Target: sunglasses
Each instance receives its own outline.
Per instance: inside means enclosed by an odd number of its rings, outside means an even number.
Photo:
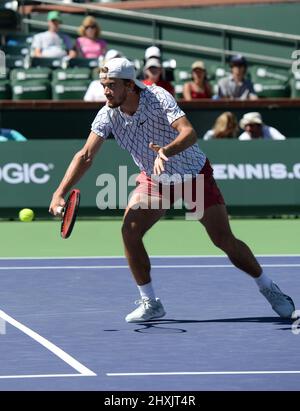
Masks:
[[[93,28],[91,29],[98,27],[95,25],[89,25],[84,27],[86,28],[84,29]]]

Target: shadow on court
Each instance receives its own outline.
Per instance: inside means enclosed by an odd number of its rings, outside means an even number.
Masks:
[[[287,326],[292,324],[294,320],[289,319],[285,319],[278,317],[244,317],[242,318],[233,318],[201,320],[195,320],[173,319],[162,319],[154,320],[150,322],[142,322],[136,325],[139,327],[141,326],[144,328],[138,328],[134,329],[135,332],[139,332],[141,333],[150,331],[156,332],[160,331],[163,333],[184,333],[189,331],[184,328],[166,327],[170,325],[183,324],[194,324],[217,323],[267,323],[277,325],[282,325]],[[290,331],[292,327],[288,327],[284,328],[279,328],[276,330],[286,330]]]

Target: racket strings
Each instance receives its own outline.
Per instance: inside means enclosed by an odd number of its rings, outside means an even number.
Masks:
[[[67,208],[65,211],[64,222],[67,228],[70,224],[71,224],[75,209],[75,207],[76,203],[74,198],[71,198]]]
[[[80,197],[80,191],[78,190],[73,190],[73,191],[70,195],[67,201],[63,218],[61,228],[61,234],[63,238],[68,238],[70,235],[72,231],[75,221],[77,214],[77,210],[79,205]]]

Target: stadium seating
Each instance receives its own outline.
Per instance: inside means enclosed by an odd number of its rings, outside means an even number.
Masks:
[[[190,81],[192,78],[191,71],[190,67],[179,67],[174,69],[175,90],[175,95],[177,99],[179,99],[183,97],[183,87],[184,83]]]
[[[16,81],[11,83],[12,87],[12,93],[13,99],[17,100],[36,99],[51,99],[51,95],[50,82],[43,80],[27,80],[23,81]]]
[[[52,83],[52,87],[53,99],[61,100],[70,99],[83,99],[85,93],[91,81],[91,69],[86,67],[72,67],[74,68],[60,69],[54,70],[52,77],[53,79]]]
[[[32,43],[33,35],[29,35],[24,33],[9,33],[8,35],[7,33],[5,40],[5,44],[8,46],[25,46],[30,47]]]
[[[295,72],[292,76],[290,81],[291,91],[291,97],[294,98],[300,98],[300,74],[299,72]]]
[[[52,75],[53,81],[57,81],[76,80],[90,80],[91,78],[91,71],[89,68],[81,67],[72,67],[74,68],[60,69],[54,70]]]
[[[10,81],[7,79],[0,79],[0,100],[11,99],[11,90]]]
[[[24,58],[21,56],[16,55],[12,56],[8,56],[10,55],[6,56],[6,68],[9,70],[13,68],[18,68],[16,67],[23,68],[24,66]]]
[[[26,56],[30,51],[30,47],[29,47],[26,45],[7,45],[3,47],[3,51],[4,51],[6,55],[15,56]]]
[[[62,67],[63,63],[63,62],[61,58],[55,58],[37,57],[32,57],[30,63],[32,67],[41,67],[58,68]]]
[[[73,58],[68,61],[68,67],[84,67],[93,69],[94,68],[98,67],[99,63],[98,64],[98,59],[79,58],[78,58]]]
[[[288,97],[290,96],[289,73],[287,70],[277,69],[261,65],[252,65],[249,69],[253,83],[254,83],[254,88],[258,96],[262,98],[275,98]]]
[[[279,81],[283,83],[288,82],[289,78],[289,73],[285,70],[275,69],[260,65],[254,65],[249,68],[251,75],[252,80],[257,82],[262,81]]]
[[[290,86],[288,83],[278,82],[255,82],[254,85],[254,89],[259,98],[280,98],[289,97],[290,95]]]
[[[31,80],[49,80],[51,77],[52,72],[51,69],[44,67],[42,68],[36,67],[26,69],[22,68],[16,68],[11,70],[10,73],[10,78],[12,82],[16,81]]]
[[[52,98],[55,100],[59,100],[78,99],[82,100],[87,89],[90,83],[90,80],[85,79],[81,80],[74,80],[56,81],[52,83]]]

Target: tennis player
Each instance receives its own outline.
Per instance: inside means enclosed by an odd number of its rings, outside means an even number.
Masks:
[[[161,185],[157,177],[161,175],[190,175],[192,179],[200,175],[204,176],[204,212],[200,221],[214,244],[226,253],[233,264],[252,277],[257,284],[260,291],[280,317],[290,318],[295,308],[292,299],[283,293],[263,270],[247,245],[235,237],[230,227],[223,197],[213,177],[213,172],[208,159],[198,146],[196,132],[172,96],[165,90],[154,85],[147,87],[136,79],[134,67],[126,58],[115,58],[106,63],[100,72],[100,79],[107,101],[106,105],[100,110],[93,121],[90,134],[83,148],[76,153],[52,199],[49,210],[54,216],[58,206],[64,206],[65,202],[64,197],[90,167],[94,157],[111,132],[120,146],[129,151],[141,172],[137,180],[138,184],[125,211],[122,229],[122,233],[126,256],[140,294],[137,308],[125,317],[127,322],[142,322],[160,318],[165,315],[165,310],[160,299],[156,297],[150,274],[151,267],[149,258],[142,241],[144,235],[166,212],[159,202],[158,207],[143,207],[146,198],[152,201],[152,197],[161,198]]]

